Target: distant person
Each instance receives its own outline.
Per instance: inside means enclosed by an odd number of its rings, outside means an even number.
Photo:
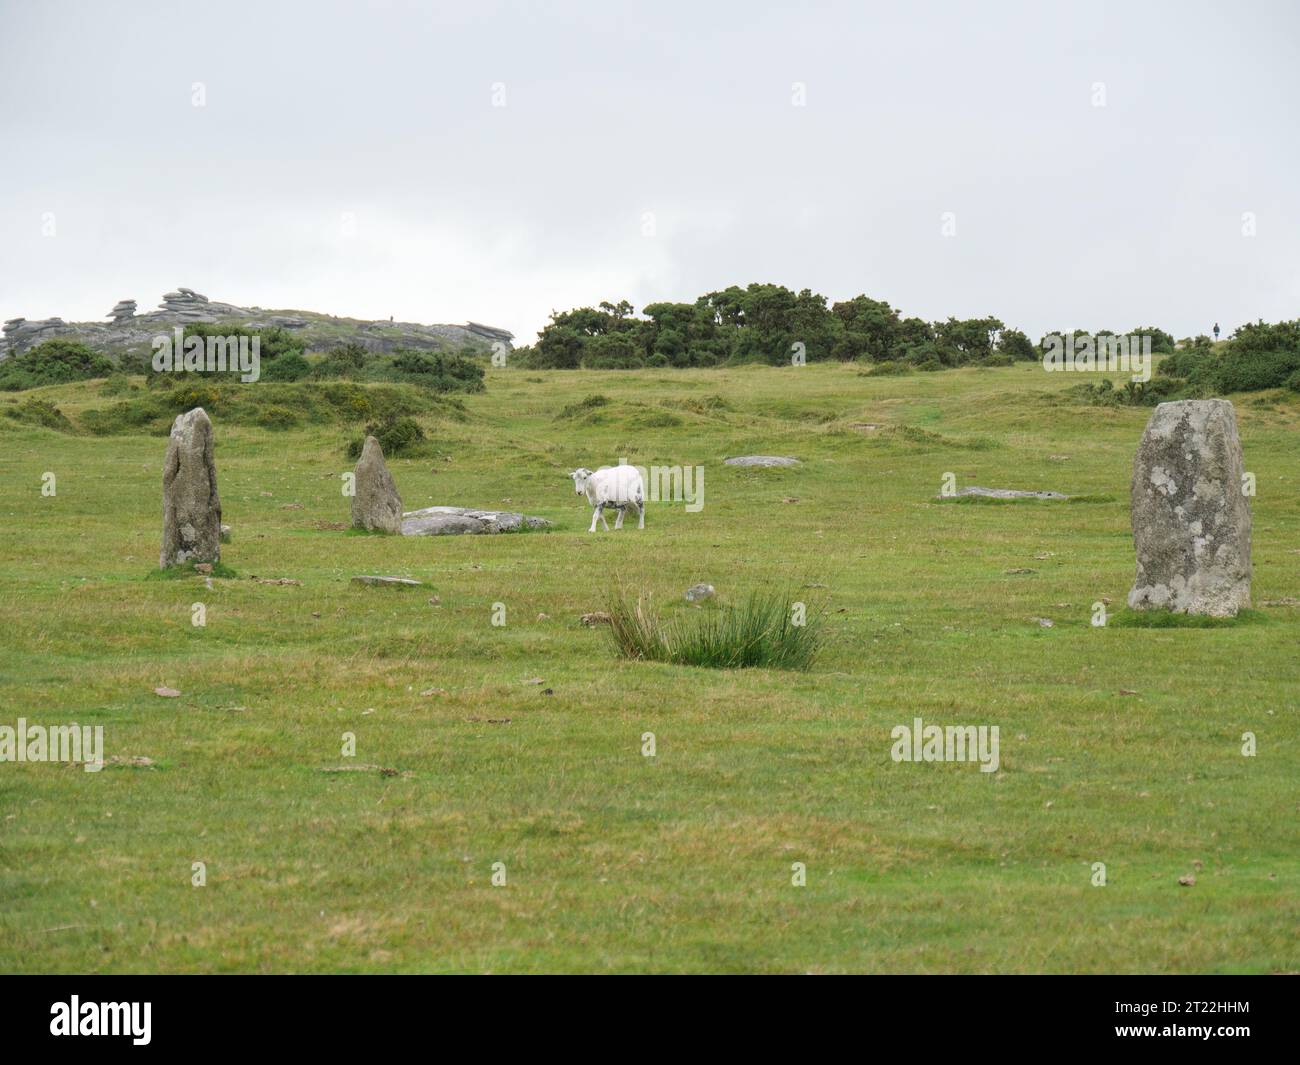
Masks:
[[[1219,338],[1220,332],[1220,325],[1216,322],[1213,327],[1213,332],[1216,343]]]

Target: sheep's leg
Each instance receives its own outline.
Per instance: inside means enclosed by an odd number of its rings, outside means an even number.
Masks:
[[[601,522],[604,527],[605,531],[610,531],[609,525],[604,517],[603,512],[603,506],[600,513],[600,518]]]
[[[620,530],[622,527],[625,515],[625,507],[619,507],[614,528],[615,531]]]
[[[638,528],[643,530],[645,526],[645,508],[644,500],[640,500],[637,505],[639,518]]]
[[[593,534],[596,530],[597,519],[603,520],[602,509],[598,504],[593,511],[593,516],[589,532]]]

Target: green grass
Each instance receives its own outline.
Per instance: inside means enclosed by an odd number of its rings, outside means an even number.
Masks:
[[[349,537],[342,448],[357,427],[325,420],[278,432],[213,416],[223,519],[234,527],[221,558],[241,579],[146,580],[160,545],[163,438],[142,432],[100,439],[0,419],[0,723],[103,724],[107,757],[154,759],[152,767],[115,762],[96,775],[56,764],[0,763],[0,970],[20,972],[227,971],[1268,972],[1300,970],[1300,611],[1258,604],[1300,594],[1299,398],[1236,405],[1248,470],[1254,472],[1254,602],[1270,622],[1192,630],[1090,626],[1093,602],[1124,603],[1135,572],[1127,500],[1134,451],[1150,410],[1076,406],[1037,365],[875,377],[848,366],[568,373],[491,369],[486,392],[417,415],[436,453],[389,463],[408,510],[438,503],[520,511],[554,521],[546,536]],[[824,645],[810,670],[711,669],[624,659],[579,615],[603,609],[614,578],[684,612],[684,589],[707,580],[726,604],[774,588],[824,603]],[[705,507],[650,502],[645,528],[587,534],[591,513],[567,471],[628,462],[706,467]],[[1002,767],[892,762],[890,730],[917,717],[929,724],[999,725]],[[1114,497],[1101,506],[947,507],[934,500],[948,471],[963,483]],[[92,382],[38,390],[72,421],[107,402]],[[556,420],[556,413],[594,393],[608,397],[599,425]],[[799,468],[741,469],[721,461],[739,454],[797,454]],[[415,593],[350,585],[356,573],[422,579]],[[674,412],[682,425],[638,429],[631,420],[651,407]],[[192,887],[192,862],[206,862],[207,886]],[[807,887],[792,887],[792,863],[807,865]],[[1092,863],[1106,863],[1107,886],[1092,887]],[[57,474],[57,496],[41,495],[44,473]],[[1242,757],[1243,732],[1257,737],[1257,756]]]
[[[606,604],[615,648],[625,658],[722,669],[765,667],[775,669],[808,670],[817,656],[823,615],[807,611],[807,604],[791,596],[752,591],[741,603],[686,613],[664,623],[652,598],[632,597],[622,590],[613,594]]]
[[[196,563],[192,562],[170,566],[164,569],[156,568],[146,573],[145,580],[181,580],[208,577],[228,579],[235,579],[240,575],[228,566],[221,562],[211,563],[211,571],[207,573],[202,573],[196,569]]]

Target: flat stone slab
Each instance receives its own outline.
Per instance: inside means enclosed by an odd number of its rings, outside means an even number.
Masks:
[[[977,496],[1001,499],[1009,499],[1028,498],[1062,500],[1069,499],[1067,495],[1052,491],[1021,490],[968,486],[958,490],[954,495],[959,496]],[[952,498],[939,496],[935,498]]]
[[[747,456],[733,457],[724,459],[724,464],[733,466],[752,467],[788,467],[800,465],[800,460],[794,457],[753,455],[755,456]]]
[[[402,514],[401,534],[409,536],[472,534],[493,534],[551,527],[552,523],[545,519],[513,512],[482,510],[445,506],[435,506]]]
[[[351,578],[353,583],[369,586],[402,587],[419,587],[424,583],[417,580],[390,576],[359,575]]]

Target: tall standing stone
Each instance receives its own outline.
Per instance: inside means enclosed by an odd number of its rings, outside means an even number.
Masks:
[[[1166,609],[1180,613],[1227,617],[1250,605],[1251,559],[1251,513],[1244,489],[1242,451],[1232,404],[1224,400],[1191,400],[1159,404],[1150,418],[1136,453],[1131,490],[1131,519],[1137,558],[1136,579],[1127,601],[1130,609]]]
[[[220,555],[221,507],[217,489],[212,424],[203,408],[196,408],[176,417],[171,429],[164,466],[163,485],[163,534],[160,564],[163,568],[178,564],[219,562]]]
[[[400,535],[402,516],[402,502],[392,477],[386,467],[381,446],[375,437],[367,436],[354,473],[354,494],[351,501],[351,520],[354,528]]]

